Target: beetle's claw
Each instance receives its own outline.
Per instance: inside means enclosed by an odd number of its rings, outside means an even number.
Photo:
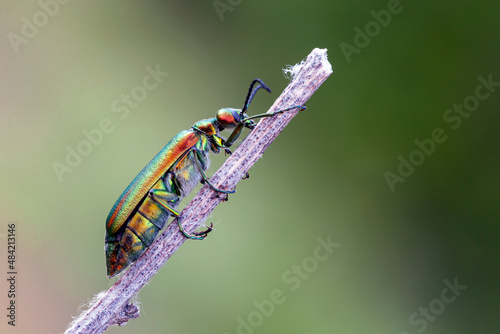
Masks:
[[[222,197],[222,202],[227,202],[229,199],[229,194],[227,193],[225,193],[223,199]]]
[[[209,227],[208,227],[204,230],[203,231],[195,232],[193,234],[200,237],[205,238],[208,234],[209,233],[213,230],[213,223],[211,223]]]

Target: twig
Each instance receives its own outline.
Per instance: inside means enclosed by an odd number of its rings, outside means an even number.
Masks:
[[[65,333],[102,333],[111,325],[125,325],[128,320],[139,317],[139,308],[130,301],[187,239],[180,233],[177,222],[173,221],[145,252],[123,275],[109,290],[98,295],[87,310],[74,320]],[[276,116],[262,119],[242,143],[215,174],[211,180],[212,184],[221,189],[233,189],[249,169],[262,155],[265,150],[298,112],[298,108]],[[292,81],[275,102],[268,112],[280,110],[293,106],[304,105],[311,96],[332,72],[332,68],[327,59],[326,49],[314,49],[304,61],[288,71],[294,74]],[[223,199],[209,187],[205,185],[181,213],[180,218],[186,231],[191,232],[202,226],[210,213]]]

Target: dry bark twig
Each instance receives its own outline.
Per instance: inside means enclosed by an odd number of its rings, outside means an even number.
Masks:
[[[71,323],[65,334],[83,333],[102,333],[111,325],[125,325],[128,320],[139,317],[139,308],[130,301],[187,239],[179,230],[177,222],[172,221],[140,258],[133,264],[109,290],[96,296],[90,307]],[[242,143],[214,175],[210,182],[219,189],[233,189],[255,162],[256,162],[271,143],[299,111],[298,108],[279,115],[262,119]],[[329,76],[332,72],[332,68],[327,59],[326,49],[319,49],[315,48],[302,63],[289,68],[288,72],[292,73],[293,77],[290,83],[275,102],[268,112],[275,111],[298,105],[303,105]],[[204,186],[182,212],[179,218],[187,232],[192,232],[203,225],[208,216],[223,199],[208,186]]]

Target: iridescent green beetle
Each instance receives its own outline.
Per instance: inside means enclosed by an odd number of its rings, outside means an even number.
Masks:
[[[206,183],[215,190],[225,194],[234,193],[234,190],[220,190],[211,185],[204,172],[209,168],[209,152],[219,153],[223,149],[226,153],[231,154],[230,148],[240,135],[244,127],[252,129],[257,125],[252,119],[272,116],[297,107],[305,109],[305,106],[297,106],[267,114],[261,114],[249,117],[246,111],[256,92],[262,88],[272,92],[260,79],[254,79],[250,86],[243,109],[225,108],[218,111],[215,118],[205,119],[194,124],[191,129],[180,132],[161,150],[133,180],[114,205],[107,218],[105,244],[107,275],[112,277],[120,273],[136,260],[151,244],[170,216],[178,216],[176,209],[181,199],[189,194],[198,182]],[[211,227],[204,231],[193,234],[186,233],[179,221],[179,229],[187,238],[196,239],[203,239],[211,231]],[[227,140],[220,136],[219,132],[225,129],[235,129]]]

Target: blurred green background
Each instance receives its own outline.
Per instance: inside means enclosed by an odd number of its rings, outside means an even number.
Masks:
[[[326,48],[335,72],[307,103],[308,109],[295,118],[250,172],[252,178],[238,184],[238,192],[211,214],[216,230],[203,242],[188,241],[140,293],[141,317],[124,326],[107,329],[109,333],[486,333],[498,332],[499,292],[499,120],[500,89],[480,87],[480,76],[500,82],[500,2],[496,1],[286,1],[129,1],[73,1],[57,5],[49,0],[21,2],[10,0],[1,2],[0,162],[1,258],[3,276],[7,273],[6,236],[8,222],[16,222],[18,254],[17,320],[15,329],[6,325],[7,279],[1,279],[1,333],[62,333],[83,304],[116,281],[106,278],[104,258],[104,224],[107,214],[125,187],[170,138],[200,119],[212,117],[220,107],[241,107],[251,79],[261,77],[274,91],[257,94],[249,113],[264,113],[287,84],[281,69],[302,59],[315,47]],[[66,164],[67,147],[74,149],[86,139],[83,131],[95,129],[107,118],[112,128],[71,171],[56,176],[54,162]],[[121,98],[143,84],[143,78],[156,67],[169,74],[125,115]],[[397,174],[401,159],[412,159],[419,166],[391,188],[386,179],[387,172]],[[438,127],[447,138],[428,155],[419,152],[415,140],[426,141]],[[314,260],[319,238],[341,244],[322,261]],[[446,123],[447,110],[465,102],[472,111]],[[219,167],[225,157],[214,157],[209,176]],[[280,303],[270,306],[265,301],[281,291]],[[444,281],[461,286],[453,293]],[[478,89],[484,100],[472,99]],[[263,312],[255,305],[267,305]]]

